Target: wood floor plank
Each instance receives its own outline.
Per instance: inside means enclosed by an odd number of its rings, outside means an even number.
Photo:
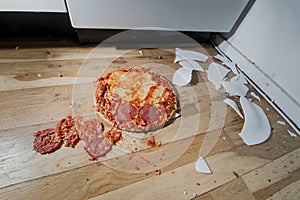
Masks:
[[[205,193],[201,195],[199,195],[192,199],[195,200],[213,200],[213,199],[208,191],[207,193]]]
[[[219,187],[219,188],[213,190],[209,192],[213,200],[226,200],[228,199],[233,200],[255,200],[255,199],[252,194],[249,190],[246,185],[241,178],[237,178],[232,181]]]
[[[243,176],[242,177],[247,186],[253,195],[258,199],[263,199],[267,198],[275,193],[282,188],[300,178],[300,161],[299,157],[300,153],[300,148],[295,150],[255,170]],[[282,184],[275,184],[280,183]]]
[[[119,54],[113,54],[113,52],[116,52],[114,47],[110,48],[107,47],[105,48],[85,47],[77,48],[79,47],[62,47],[60,48],[28,48],[17,50],[13,49],[5,50],[1,50],[0,63],[8,63],[27,62],[42,61],[65,60],[80,59],[84,59],[88,57],[98,58],[115,57],[115,58],[119,56]],[[119,52],[126,53],[126,50],[119,50]]]
[[[30,89],[14,91],[10,91],[0,92],[0,100],[1,98],[0,107],[0,130],[2,130],[19,127],[38,124],[45,123],[60,119],[66,116],[72,112],[70,108],[72,101],[72,97],[73,85],[65,85],[63,86],[57,86],[47,87],[35,89]]]
[[[267,200],[280,200],[284,199],[291,200],[296,200],[300,199],[300,180],[298,180],[288,185],[271,196],[272,197],[267,198]]]
[[[199,194],[199,195],[204,193],[228,182],[236,178],[232,173],[233,169],[243,172],[251,171],[252,170],[268,161],[267,160],[251,157],[246,157],[240,156],[234,153],[227,152],[221,153],[205,158],[211,167],[213,174],[209,175],[200,173],[195,170],[195,164],[193,163],[185,165],[174,170],[174,173],[168,172],[163,173],[159,176],[152,177],[141,182],[137,182],[132,184],[96,197],[92,199],[109,199],[113,198],[132,199],[190,199],[194,197],[194,193]],[[148,187],[151,185],[158,185],[161,187]],[[200,186],[196,184],[200,182]]]

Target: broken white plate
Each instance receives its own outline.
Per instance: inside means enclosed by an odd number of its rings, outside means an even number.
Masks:
[[[198,71],[203,72],[205,71],[201,65],[197,62],[193,60],[181,60],[183,61],[179,61],[179,63],[182,67],[187,69],[194,70]]]
[[[227,98],[222,101],[224,102],[228,105],[232,107],[243,120],[244,117],[240,111],[240,110],[237,105],[236,102],[231,99]]]
[[[223,64],[230,68],[233,73],[237,75],[238,74],[239,74],[237,70],[236,63],[229,61],[225,62],[223,62]]]
[[[248,84],[248,82],[243,74],[239,74],[231,78],[231,81],[236,81],[240,83],[247,84]]]
[[[195,165],[197,171],[207,174],[211,174],[212,173],[206,161],[203,157],[199,157]]]
[[[187,85],[191,80],[192,76],[192,70],[184,68],[178,68],[180,69],[176,70],[173,76],[172,82],[174,85],[181,86]]]
[[[183,50],[179,48],[176,48],[175,50],[176,56],[174,62],[175,63],[176,63],[183,60],[195,60],[203,62],[206,62],[208,58],[208,56],[199,52],[188,50]]]
[[[260,97],[254,92],[250,92],[251,95],[259,101],[261,101]]]
[[[246,96],[247,93],[249,89],[244,83],[244,80],[241,78],[233,78],[229,81],[222,81],[222,84],[225,89],[230,96]]]
[[[207,72],[208,76],[208,80],[212,82],[215,86],[216,90],[220,89],[222,81],[229,72],[230,70],[226,68],[221,65],[214,62],[212,62],[209,66]]]
[[[218,54],[215,56],[213,57],[223,62],[224,63],[229,62],[227,61],[231,61],[229,60],[225,57],[220,54]]]
[[[244,116],[245,120],[244,125],[240,134],[239,134],[247,145],[256,145],[264,142],[269,138],[271,133],[271,129],[269,121],[263,110],[257,105],[256,104],[251,102],[244,97],[242,95],[240,98],[240,103],[242,107],[244,112]]]
[[[237,75],[238,73],[236,66],[236,63],[233,62],[228,59],[220,54],[218,54],[215,56],[213,57],[223,62],[221,63],[224,65],[225,65],[230,68],[233,73]]]

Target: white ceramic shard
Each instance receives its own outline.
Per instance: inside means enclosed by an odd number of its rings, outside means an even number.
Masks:
[[[199,157],[195,165],[197,171],[207,174],[211,174],[212,173],[206,161],[203,157]]]
[[[199,71],[203,72],[205,71],[201,65],[197,62],[193,60],[181,60],[183,61],[179,61],[179,63],[182,67],[187,69]]]
[[[240,98],[240,103],[243,109],[244,113],[244,119],[245,117],[244,125],[240,134],[239,134],[247,145],[256,145],[264,142],[269,138],[271,133],[271,129],[269,121],[266,115],[262,109],[257,105],[256,104],[251,102],[244,97],[242,95]]]
[[[244,83],[245,82],[243,78],[240,76],[238,75],[234,77],[229,81],[222,81],[222,84],[225,89],[230,96],[246,96],[247,93],[249,89]]]
[[[229,60],[225,57],[220,54],[218,54],[215,56],[213,57],[223,62],[224,63],[228,62]]]
[[[250,93],[253,97],[259,101],[261,101],[260,97],[254,92],[250,92]]]
[[[181,116],[179,113],[175,112],[172,118],[175,119]]]
[[[208,56],[199,52],[188,50],[183,50],[179,48],[176,48],[175,50],[176,56],[174,62],[175,63],[176,63],[183,60],[195,60],[203,62],[206,62],[208,58]]]
[[[239,74],[231,78],[231,81],[236,81],[240,83],[247,84],[248,84],[248,82],[243,74]]]
[[[233,73],[237,75],[238,73],[236,66],[236,63],[235,63],[231,61],[225,57],[219,54],[218,54],[215,56],[213,57],[223,62],[221,63],[224,65],[225,65],[230,68]]]
[[[244,117],[240,111],[240,110],[237,105],[236,102],[231,99],[227,98],[223,100],[226,104],[232,107],[243,120]]]
[[[297,135],[293,132],[289,130],[287,130],[291,137],[296,137]]]
[[[176,70],[173,76],[172,82],[174,85],[181,86],[187,85],[191,80],[192,76],[192,70],[183,68],[178,68],[180,69]]]
[[[236,63],[229,61],[225,62],[223,62],[223,64],[230,68],[233,73],[237,75],[238,73],[236,65]]]
[[[220,89],[222,82],[227,74],[228,74],[230,70],[226,68],[221,65],[214,62],[212,62],[209,66],[207,72],[208,76],[208,80],[212,82],[215,86],[216,90]]]
[[[283,125],[283,127],[286,123],[283,121],[278,120],[277,123],[278,124]]]

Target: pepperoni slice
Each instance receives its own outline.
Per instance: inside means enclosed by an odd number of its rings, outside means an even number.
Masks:
[[[146,105],[142,107],[139,112],[139,116],[148,124],[152,123],[158,120],[160,115],[160,113],[158,109],[154,106],[148,105]]]
[[[36,132],[34,135],[34,150],[42,154],[54,152],[56,150],[60,148],[63,142],[61,138],[59,137],[57,129],[49,128],[46,129],[41,131]]]
[[[97,135],[97,132],[103,132],[104,128],[103,124],[98,121],[99,120],[93,119],[95,120],[91,120],[83,121],[83,122],[79,124],[79,123],[77,124],[79,131],[79,138],[84,141],[88,141],[89,139],[89,137],[94,137],[94,135]]]
[[[104,156],[111,150],[112,146],[112,142],[108,139],[106,137],[104,133],[104,128],[103,124],[98,121],[97,119],[92,119],[94,120],[90,120],[84,121],[81,125],[79,129],[79,137],[85,142],[85,146],[84,148],[89,155],[91,156],[90,160],[97,160],[99,157]]]
[[[116,111],[115,118],[115,119],[118,125],[119,124],[125,123],[132,120],[136,115],[136,108],[132,105],[128,103],[124,103],[119,105]]]
[[[84,148],[89,155],[91,156],[90,160],[97,160],[99,157],[104,156],[110,151],[112,147],[112,143],[105,137],[105,135],[100,134],[96,137],[92,138],[88,141],[87,140],[86,144]]]

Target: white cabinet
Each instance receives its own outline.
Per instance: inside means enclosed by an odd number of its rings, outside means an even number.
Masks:
[[[48,12],[65,13],[67,12],[64,0],[0,0],[0,12],[3,11],[8,12],[6,11],[23,12]]]
[[[87,0],[66,0],[67,6],[71,21],[73,27],[84,29],[126,29],[145,28],[150,27],[156,29],[169,29],[179,31],[193,31],[216,32],[229,32],[247,4],[249,0],[190,0],[186,1],[182,0]]]

